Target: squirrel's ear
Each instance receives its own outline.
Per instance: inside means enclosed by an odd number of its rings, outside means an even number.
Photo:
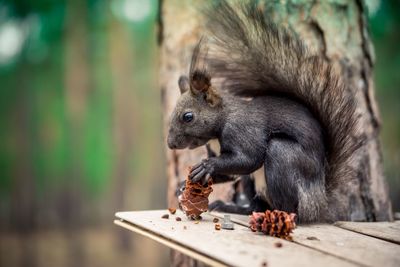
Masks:
[[[184,76],[180,76],[178,83],[180,90],[181,94],[182,94],[189,90],[190,88],[189,80],[188,77]]]
[[[190,87],[191,91],[194,95],[203,94],[205,97],[205,99],[210,106],[215,107],[221,103],[221,97],[211,85],[211,78],[209,74],[205,71],[196,70],[191,74],[190,81]]]
[[[207,92],[211,85],[211,78],[207,72],[205,71],[196,70],[191,74],[190,81],[190,87],[193,93],[196,94],[200,92]]]

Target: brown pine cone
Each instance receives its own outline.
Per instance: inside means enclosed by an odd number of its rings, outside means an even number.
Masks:
[[[181,207],[185,214],[192,219],[198,219],[201,213],[206,212],[208,208],[208,197],[213,190],[211,186],[212,184],[211,178],[208,183],[208,184],[204,186],[200,183],[193,183],[188,177],[186,180],[185,189],[178,199]]]
[[[273,211],[267,210],[264,212],[254,212],[250,217],[249,226],[250,224],[250,229],[254,232],[259,231],[257,232],[262,232],[268,235],[283,238],[288,240],[292,240],[290,235],[296,226],[295,221],[296,217],[296,213],[288,213],[283,211],[275,210]]]

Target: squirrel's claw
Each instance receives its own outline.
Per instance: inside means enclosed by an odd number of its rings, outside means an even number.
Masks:
[[[196,182],[200,182],[200,180],[206,175],[206,171],[203,167],[201,170],[201,171],[196,174],[191,180],[196,183]]]
[[[211,179],[211,175],[208,173],[207,173],[204,178],[203,181],[202,185],[203,184],[205,187],[207,185],[209,180]]]
[[[189,177],[191,179],[196,175],[204,168],[203,163],[204,162],[199,162],[201,163],[197,164],[193,167],[192,168],[190,172]]]
[[[189,175],[189,179],[193,182],[202,182],[202,184],[207,184],[209,179],[210,179],[211,170],[210,166],[211,167],[209,162],[208,159],[206,159],[201,162],[197,164],[192,168],[190,173]]]

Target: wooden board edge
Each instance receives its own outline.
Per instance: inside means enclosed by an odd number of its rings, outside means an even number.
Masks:
[[[229,266],[222,262],[218,261],[198,252],[194,251],[191,249],[181,245],[171,240],[166,238],[150,232],[144,229],[129,222],[119,219],[121,220],[114,220],[114,224],[115,224],[129,230],[149,238],[170,248],[178,251],[204,263],[211,266]]]

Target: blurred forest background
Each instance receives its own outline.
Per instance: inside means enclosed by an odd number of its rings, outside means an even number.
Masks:
[[[112,224],[115,211],[166,208],[166,185],[161,103],[161,97],[158,82],[157,20],[158,0],[24,0],[0,1],[0,266],[137,266],[168,266],[168,250],[152,241],[119,229]],[[377,95],[383,120],[382,138],[385,169],[394,208],[400,210],[400,12],[400,2],[396,0],[365,0],[369,10],[370,29],[376,51],[375,78]]]

